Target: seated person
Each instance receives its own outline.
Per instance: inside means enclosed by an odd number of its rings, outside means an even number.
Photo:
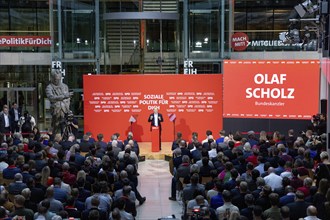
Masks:
[[[195,198],[195,199],[190,200],[187,205],[187,209],[186,214],[189,216],[193,216],[194,214],[194,212],[199,211],[199,212],[203,211],[201,209],[205,207],[208,208],[209,206],[209,205],[206,199],[201,195],[197,195]],[[200,210],[195,210],[198,209]]]
[[[140,153],[139,146],[136,140],[133,139],[133,134],[132,132],[128,132],[127,138],[124,142],[125,147],[128,143],[129,144],[131,145],[131,149],[135,152],[138,157],[139,155],[139,151]]]

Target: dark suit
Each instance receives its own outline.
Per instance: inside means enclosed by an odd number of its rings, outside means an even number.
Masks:
[[[280,206],[284,206],[290,203],[294,202],[295,196],[293,192],[291,195],[286,195],[281,197],[280,200]]]
[[[288,206],[290,210],[290,220],[298,220],[300,218],[304,218],[306,216],[306,212],[305,211],[310,204],[304,201],[297,201],[290,203],[285,206]]]
[[[5,127],[5,118],[3,113],[1,113],[0,116],[0,133],[10,133],[11,131],[11,118],[9,114],[8,115],[9,123],[9,127]]]
[[[90,148],[92,145],[89,141],[81,140],[80,145],[79,143],[80,148],[80,151],[83,152],[89,152]]]
[[[148,122],[151,122],[151,127],[154,126],[155,126],[155,121],[153,117],[154,117],[154,113],[150,114],[150,115],[148,119]],[[162,114],[158,113],[158,126],[160,129],[161,131],[161,122],[163,122],[163,118]]]
[[[19,132],[19,128],[18,123],[21,116],[21,112],[19,108],[17,108],[17,112],[18,116],[17,120],[15,120],[15,110],[16,109],[12,108],[9,110],[9,114],[11,119],[10,124],[11,122],[11,131],[12,133],[17,132]]]
[[[160,151],[161,149],[161,130],[162,132],[161,122],[163,122],[163,118],[162,114],[158,113],[158,123],[159,131],[159,135]],[[150,131],[151,131],[153,126],[155,126],[155,124],[154,113],[150,114],[150,115],[148,119],[148,122],[150,122]]]

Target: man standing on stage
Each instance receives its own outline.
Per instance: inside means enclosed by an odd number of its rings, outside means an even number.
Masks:
[[[159,128],[160,136],[159,134],[160,140],[160,145],[161,145],[161,130],[162,130],[161,126],[161,122],[163,122],[163,118],[162,114],[158,113],[158,109],[159,108],[155,107],[152,114],[151,113],[148,119],[148,122],[152,123],[151,124],[150,129],[151,131],[152,127],[159,127]],[[161,146],[160,146],[160,150],[161,150]]]

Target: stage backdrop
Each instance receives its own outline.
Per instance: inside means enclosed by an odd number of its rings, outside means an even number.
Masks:
[[[309,119],[318,112],[319,100],[319,70],[320,66],[318,61],[314,60],[294,60],[296,61],[270,60],[261,61],[253,60],[236,60],[232,61],[225,61],[224,66],[224,118],[246,118],[269,119]]]
[[[163,115],[164,121],[162,124],[162,141],[173,141],[174,137],[174,124],[171,120],[175,118],[175,132],[179,131],[183,133],[183,137],[187,140],[191,138],[191,134],[194,130],[199,133],[199,139],[205,139],[205,130],[210,129],[216,134],[222,129],[222,75],[208,75],[205,74],[201,75],[84,75],[84,132],[93,132],[94,138],[99,133],[103,133],[106,141],[109,141],[112,134],[116,132],[120,133],[121,139],[125,139],[127,134],[131,129],[129,120],[137,122],[132,123],[132,130],[137,141],[151,141],[150,123],[147,122],[149,116],[153,111],[153,107],[158,107]]]

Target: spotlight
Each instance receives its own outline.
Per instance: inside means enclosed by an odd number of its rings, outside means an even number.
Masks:
[[[196,42],[195,43],[195,47],[197,48],[201,48],[202,46],[202,42],[198,41]]]
[[[307,15],[311,15],[319,9],[319,5],[318,4],[314,4],[311,0],[306,0],[306,1],[302,3],[295,6],[294,8],[297,13],[298,13],[301,18],[305,17]]]

